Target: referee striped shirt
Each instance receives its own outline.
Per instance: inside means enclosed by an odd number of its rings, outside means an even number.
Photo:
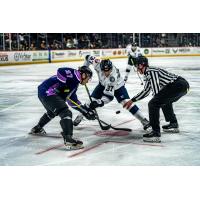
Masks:
[[[132,98],[133,101],[137,101],[142,99],[149,95],[150,91],[152,91],[153,95],[155,95],[164,87],[168,84],[174,82],[178,77],[178,76],[172,73],[167,72],[167,71],[160,68],[152,67],[148,67],[145,72],[144,74],[144,78],[145,84],[144,88],[142,91]]]

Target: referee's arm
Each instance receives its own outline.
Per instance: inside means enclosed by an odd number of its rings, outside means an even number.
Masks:
[[[144,88],[141,92],[134,96],[131,100],[134,102],[135,102],[144,98],[149,95],[149,94],[151,90],[151,86],[149,81],[146,81],[145,84]]]

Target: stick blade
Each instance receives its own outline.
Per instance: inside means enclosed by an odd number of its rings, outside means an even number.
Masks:
[[[109,130],[111,127],[111,125],[103,126],[102,124],[101,129],[104,130]]]

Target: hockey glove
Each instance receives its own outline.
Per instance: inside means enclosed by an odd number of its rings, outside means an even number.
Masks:
[[[104,102],[100,99],[99,99],[95,101],[92,101],[90,104],[90,108],[93,110],[97,108],[98,107],[103,107],[104,106]]]
[[[94,110],[92,110],[85,105],[81,105],[81,107],[80,111],[84,116],[86,119],[91,120],[95,120],[96,119],[95,114],[93,111]]]

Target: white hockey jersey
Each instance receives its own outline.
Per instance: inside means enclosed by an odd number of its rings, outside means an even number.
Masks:
[[[129,55],[135,58],[141,55],[142,55],[141,51],[139,47],[135,47],[134,52],[132,49],[132,45],[131,44],[126,47],[126,51],[128,55],[129,57]]]
[[[114,91],[118,89],[124,85],[124,81],[121,75],[120,74],[119,70],[113,65],[113,68],[110,75],[107,78],[105,75],[103,71],[101,71],[100,66],[100,64],[101,60],[96,58],[97,57],[91,56],[86,56],[86,58],[84,64],[85,65],[89,67],[89,65],[93,65],[94,68],[97,73],[99,80],[100,84],[105,87],[104,92],[102,92],[106,95],[110,96],[114,96]],[[109,102],[104,102],[107,103]]]
[[[126,68],[126,73],[124,79],[124,81],[127,81],[128,79],[129,73],[130,73],[132,69],[135,64],[135,62],[136,58],[142,55],[141,51],[139,47],[134,47],[134,49],[132,49],[132,45],[128,45],[126,48],[127,53],[128,57],[128,62]]]

